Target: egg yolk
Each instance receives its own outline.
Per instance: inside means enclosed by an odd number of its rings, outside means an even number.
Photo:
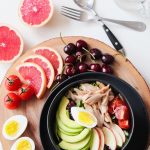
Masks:
[[[18,133],[19,129],[19,123],[18,122],[13,120],[14,121],[10,121],[5,127],[5,131],[7,135],[12,136],[16,135]]]
[[[78,120],[82,123],[84,123],[88,125],[91,125],[95,122],[94,119],[89,113],[85,112],[79,112],[78,116]]]
[[[17,145],[16,150],[32,150],[32,147],[29,141],[25,140],[21,140]]]

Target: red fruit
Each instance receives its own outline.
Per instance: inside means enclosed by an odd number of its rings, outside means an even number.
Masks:
[[[5,107],[12,110],[18,108],[20,105],[21,100],[19,96],[14,93],[8,93],[4,99],[4,103]]]
[[[51,0],[22,0],[21,3],[19,10],[19,15],[21,20],[27,25],[34,27],[40,27],[44,25],[52,18],[54,10],[54,7]]]
[[[109,103],[109,105],[108,109],[109,113],[114,114],[114,110],[118,107],[120,106],[124,106],[125,105],[126,106],[125,102],[121,99],[119,97],[115,97],[117,98],[113,98],[115,99]]]
[[[40,99],[45,93],[47,85],[47,82],[45,74],[43,69],[38,65],[34,63],[26,62],[21,64],[17,66],[16,65],[16,69],[24,81],[28,81],[33,88],[36,96],[37,96],[38,99]]]
[[[129,120],[118,120],[118,125],[119,123],[120,128],[125,129],[129,129],[130,127]]]
[[[78,62],[84,62],[86,60],[87,56],[88,55],[83,52],[79,51],[77,51],[75,55],[77,59]]]
[[[72,76],[76,74],[76,70],[74,66],[68,66],[66,69],[66,75],[68,76]]]
[[[93,57],[90,58],[96,60],[97,60],[101,58],[102,57],[102,53],[99,49],[95,48],[94,48],[90,50],[90,52]]]
[[[35,54],[41,55],[45,57],[45,58],[49,60],[49,61],[52,65],[54,69],[55,73],[55,75],[60,74],[62,73],[63,67],[63,61],[61,55],[55,50],[49,47],[39,47],[33,50]]]
[[[83,73],[88,71],[88,65],[85,63],[81,63],[78,65],[78,69],[79,73]]]
[[[40,55],[34,54],[35,55],[31,55],[27,57],[22,61],[25,62],[29,62],[34,63],[40,66],[43,70],[45,74],[47,81],[47,88],[50,88],[52,86],[55,76],[54,68],[53,67],[49,60],[45,58],[46,57]]]
[[[24,43],[22,38],[20,34],[20,33],[17,32],[16,29],[13,28],[7,25],[1,24],[0,27],[0,63],[9,63],[14,61],[21,55],[23,51]]]
[[[90,70],[96,72],[101,72],[101,68],[100,64],[96,63],[95,64],[91,64],[90,66]]]
[[[70,43],[64,47],[64,52],[69,55],[71,55],[75,53],[77,48],[73,43]]]
[[[68,55],[65,59],[65,63],[68,64],[75,64],[76,62],[76,57],[72,55]]]
[[[108,54],[104,54],[101,59],[104,64],[112,64],[114,61],[114,57],[112,55]]]
[[[125,120],[129,119],[129,111],[127,107],[128,106],[122,106],[124,105],[117,107],[114,112],[115,112],[115,115],[118,120]]]
[[[5,82],[5,85],[6,89],[10,91],[14,91],[18,90],[21,85],[21,82],[18,76],[14,75],[10,75],[9,78],[8,76]]]
[[[83,52],[85,48],[87,51],[88,47],[87,42],[86,42],[83,40],[78,40],[76,43],[77,51],[79,51]]]
[[[103,64],[102,67],[102,72],[104,73],[113,74],[113,70],[111,66]]]
[[[59,74],[57,75],[55,80],[59,83],[69,78],[68,77],[66,74]]]
[[[23,84],[21,88],[19,88],[18,93],[18,94],[21,99],[21,100],[26,101],[30,100],[34,94],[34,88],[33,90],[32,86],[24,84],[24,86]]]

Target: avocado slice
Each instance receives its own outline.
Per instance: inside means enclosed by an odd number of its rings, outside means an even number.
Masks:
[[[80,132],[74,132],[74,133],[71,133],[71,132],[66,132],[60,128],[57,129],[60,130],[60,132],[61,132],[66,135],[73,136],[80,134]],[[58,132],[59,132],[59,131]]]
[[[67,132],[72,133],[78,133],[82,131],[84,129],[80,128],[76,128],[78,129],[72,128],[70,128],[64,125],[60,119],[59,114],[58,116],[58,112],[57,111],[56,118],[57,124],[59,129],[64,131],[65,132],[69,133]]]
[[[87,137],[87,136],[91,131],[91,129],[85,128],[81,133],[75,136],[70,136],[66,135],[63,133],[62,132],[58,132],[59,137],[64,141],[71,143],[75,143],[81,141]]]
[[[85,139],[79,142],[74,143],[70,143],[68,142],[62,141],[59,143],[59,147],[63,149],[68,150],[68,149],[71,150],[79,150],[83,148],[90,142],[91,134],[89,134]]]
[[[80,150],[89,150],[90,148],[90,141],[85,147]]]
[[[79,125],[79,124],[72,120],[68,117],[66,112],[66,108],[69,102],[69,99],[68,101],[67,97],[64,96],[61,101],[59,105],[58,112],[60,119],[64,125],[65,125],[70,128],[74,128],[77,129],[78,128],[83,129],[83,126]]]

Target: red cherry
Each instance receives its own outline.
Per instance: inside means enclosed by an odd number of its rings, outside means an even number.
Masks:
[[[75,53],[77,48],[73,43],[70,43],[64,47],[64,52],[69,55],[70,55]]]
[[[103,64],[102,67],[102,72],[104,73],[113,74],[113,68],[112,70],[111,66]]]
[[[88,49],[88,47],[87,43],[83,40],[78,40],[76,43],[77,51],[84,51],[84,49],[82,48]]]
[[[90,66],[90,70],[94,71],[95,72],[101,72],[101,68],[102,69],[100,65],[101,64],[94,63],[96,64],[91,64]]]
[[[87,72],[88,70],[88,65],[84,63],[80,63],[78,66],[78,71],[81,73]]]
[[[65,63],[72,64],[74,64],[76,61],[76,57],[72,55],[70,55],[65,58]]]
[[[76,74],[76,70],[74,66],[68,66],[66,69],[66,75],[68,76],[72,76]]]
[[[114,61],[114,57],[112,55],[108,54],[104,54],[101,59],[104,64],[112,64]]]

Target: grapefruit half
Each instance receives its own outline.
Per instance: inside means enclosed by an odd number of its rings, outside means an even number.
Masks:
[[[42,68],[38,65],[34,63],[26,62],[25,63],[18,65],[17,68],[16,68],[20,75],[23,81],[24,80],[26,82],[27,82],[32,86],[37,97],[38,98],[40,99],[44,94],[46,90],[46,86],[47,86],[46,84],[47,80],[46,82],[46,77],[44,72]]]
[[[15,61],[22,53],[23,51],[23,40],[21,36],[16,29],[13,28],[8,25],[0,25],[0,62],[3,63],[7,63]]]
[[[62,73],[63,67],[63,62],[62,58],[59,53],[55,50],[51,48],[47,47],[40,47],[38,48],[33,50],[35,54],[41,55],[48,59],[51,63],[54,69],[55,73],[55,75]]]
[[[33,27],[39,27],[45,25],[51,18],[53,14],[54,10],[53,5],[51,0],[22,0],[21,4],[19,8],[19,15],[22,21],[26,24]]]
[[[22,61],[25,62],[32,62],[38,65],[44,70],[47,80],[47,88],[50,88],[54,80],[54,76],[55,78],[54,74],[54,70],[52,64],[44,57],[40,55],[34,54],[35,55],[31,55],[27,57]]]

